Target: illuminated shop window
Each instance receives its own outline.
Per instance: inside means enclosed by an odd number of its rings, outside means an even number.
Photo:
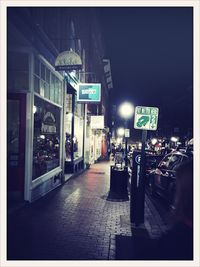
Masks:
[[[83,118],[75,115],[74,120],[74,158],[75,160],[83,156]]]
[[[73,156],[74,161],[75,160],[83,156],[83,128],[84,130],[83,123],[84,123],[83,116],[83,105],[77,103],[75,97],[75,104],[74,115],[72,112],[72,94],[67,94],[65,104],[66,102],[66,106],[65,127],[65,153],[66,157],[65,160],[68,161],[72,161],[72,154]],[[72,136],[72,117],[74,120],[74,136]],[[73,154],[72,151],[72,137],[73,139]]]
[[[32,179],[34,180],[39,177],[52,170],[60,165],[60,122],[61,108],[58,107],[36,96],[34,98],[34,126],[33,149],[33,174]]]

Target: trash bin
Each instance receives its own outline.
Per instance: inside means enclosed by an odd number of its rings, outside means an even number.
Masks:
[[[108,195],[107,200],[125,200],[129,200],[128,193],[128,188],[127,190],[128,182],[128,176],[129,178],[128,170],[124,168],[117,168],[114,166],[110,166],[110,190]]]

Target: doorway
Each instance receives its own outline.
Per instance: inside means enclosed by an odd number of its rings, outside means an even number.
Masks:
[[[13,199],[20,200],[24,200],[24,182],[25,176],[24,178],[25,172],[25,143],[26,105],[26,94],[8,94],[7,105],[7,188],[8,200],[13,201]]]

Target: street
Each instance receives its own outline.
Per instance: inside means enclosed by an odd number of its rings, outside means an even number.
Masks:
[[[5,21],[1,24],[1,38],[5,43],[1,49],[2,69],[2,85],[1,139],[1,189],[1,208],[5,224],[1,229],[1,247],[5,249],[0,257],[0,261],[4,266],[6,261],[25,260],[35,261],[40,260],[99,260],[103,261],[122,260],[177,260],[197,260],[192,244],[195,240],[193,218],[198,227],[197,216],[193,207],[194,199],[198,204],[198,184],[193,186],[193,171],[198,169],[195,149],[198,147],[196,135],[199,125],[194,121],[198,118],[197,87],[199,78],[195,55],[198,55],[198,44],[193,48],[194,40],[198,40],[198,36],[194,36],[199,27],[197,15],[199,6],[192,3],[176,5],[162,3],[137,6],[135,2],[118,6],[106,4],[94,7],[93,3],[73,6],[67,3],[52,5],[48,3],[43,6],[26,2],[26,6],[16,5],[4,0],[0,10],[1,16]]]
[[[26,260],[60,260],[111,260],[116,259],[116,253],[119,253],[120,247],[116,247],[116,237],[124,237],[130,239],[132,235],[130,221],[130,201],[117,202],[115,201],[107,201],[106,197],[109,191],[109,175],[110,161],[105,161],[91,166],[91,168],[75,178],[72,179],[45,197],[9,215],[8,220],[8,260],[19,260],[21,259]],[[166,230],[167,226],[162,219],[147,194],[145,202],[145,227],[149,235],[152,239],[156,239]],[[126,247],[126,251],[130,250],[134,260],[134,252],[129,247],[128,241]],[[122,248],[120,254],[122,256]]]

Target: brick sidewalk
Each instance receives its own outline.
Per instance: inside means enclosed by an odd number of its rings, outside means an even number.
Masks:
[[[118,202],[107,201],[106,198],[109,191],[110,179],[110,162],[103,162],[92,165],[91,168],[79,176],[71,179],[61,187],[57,189],[45,197],[30,205],[28,208],[22,209],[9,217],[8,259],[53,260],[111,260],[115,259],[116,249],[116,235],[125,236],[131,236],[132,234],[129,219],[130,201]],[[163,222],[148,197],[146,197],[145,206],[145,226],[151,238],[157,238],[161,233],[165,231],[167,226]]]

